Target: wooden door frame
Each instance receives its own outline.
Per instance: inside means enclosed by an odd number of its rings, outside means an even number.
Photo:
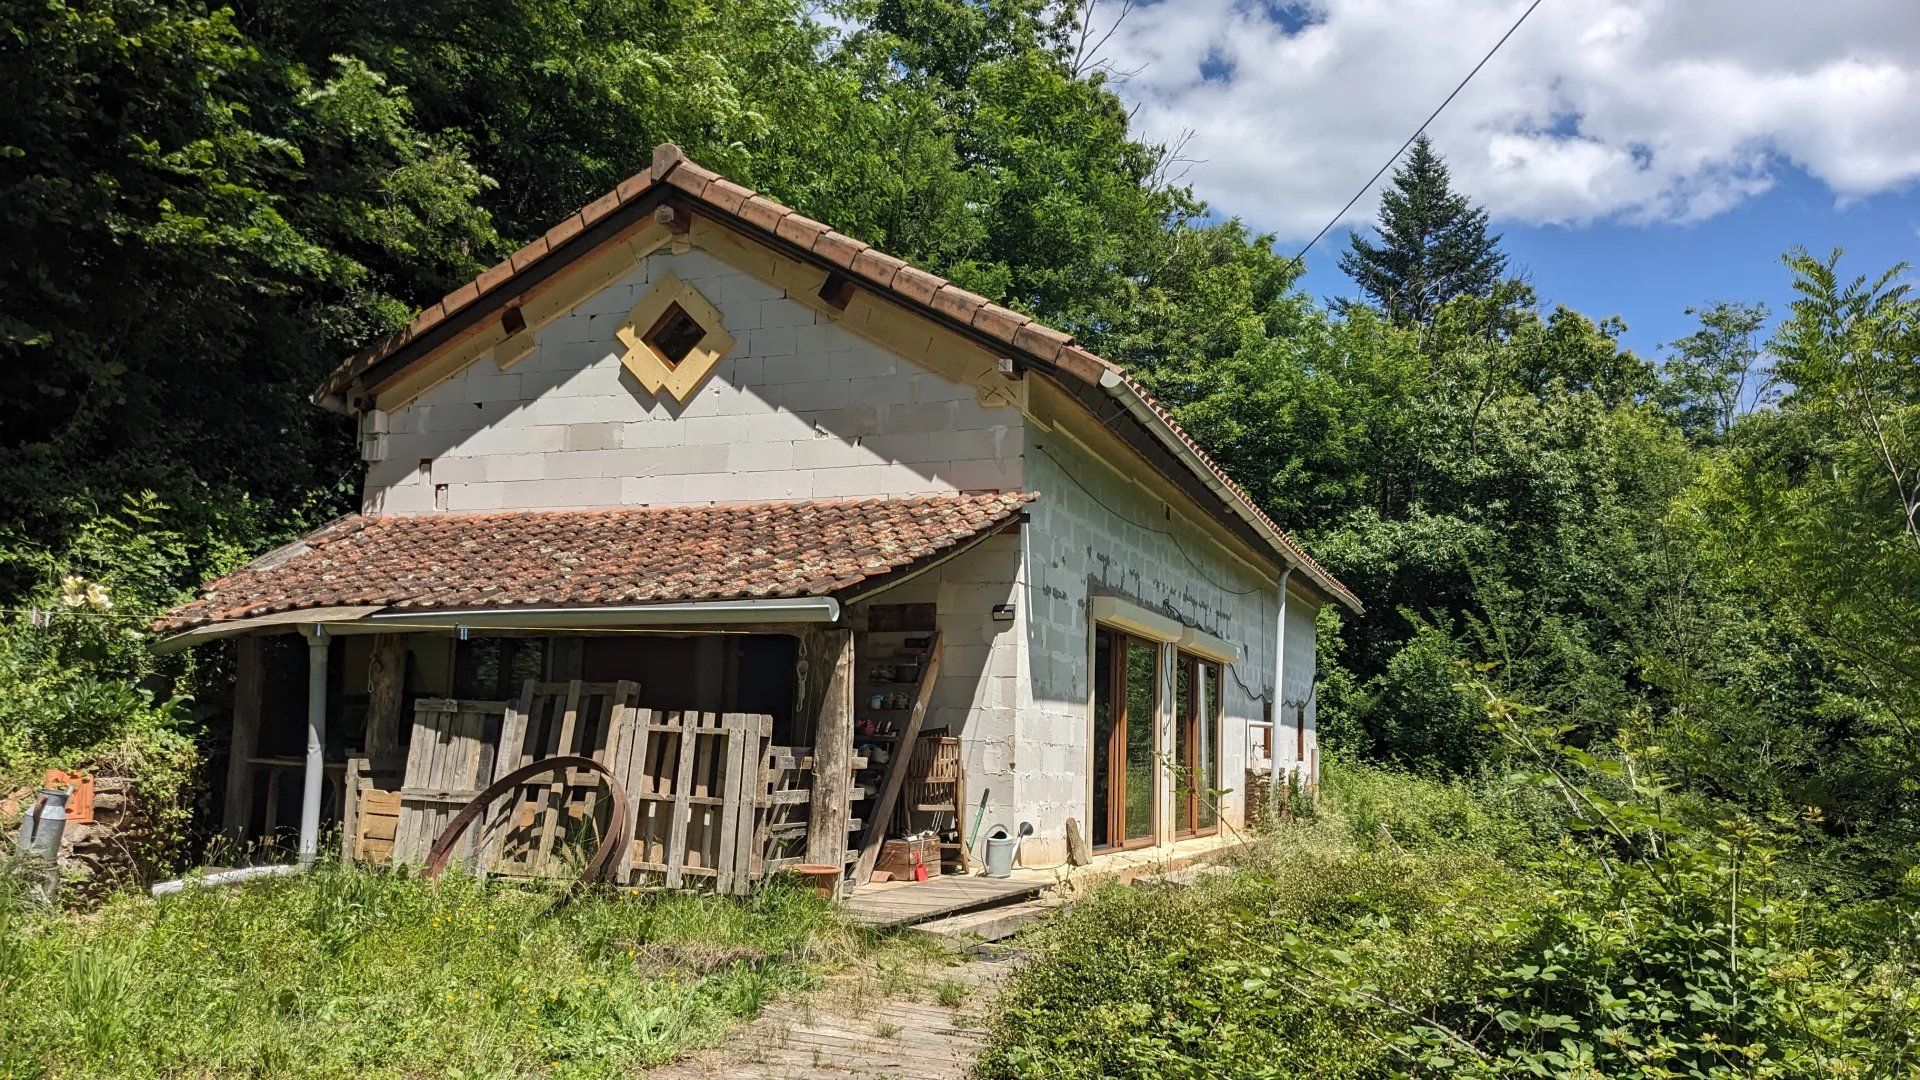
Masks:
[[[1186,663],[1194,666],[1189,679],[1195,688],[1194,701],[1212,713],[1214,739],[1211,744],[1216,783],[1220,778],[1224,761],[1222,736],[1224,732],[1224,710],[1221,700],[1224,696],[1225,663],[1198,653],[1175,648],[1172,686],[1176,700],[1172,702],[1172,709],[1181,709],[1177,697],[1180,668]],[[1205,828],[1194,827],[1184,831],[1179,830],[1178,802],[1186,799],[1190,821],[1198,823],[1200,811],[1201,793],[1197,785],[1189,782],[1189,790],[1183,796],[1176,783],[1174,794],[1176,804],[1171,839],[1180,840],[1213,836],[1219,832],[1221,815],[1216,801],[1213,826]],[[1186,735],[1188,747],[1197,759],[1198,734],[1206,718],[1186,709],[1185,715],[1175,714],[1174,744],[1169,755],[1174,770],[1187,769],[1191,775],[1194,767],[1178,757],[1181,733]],[[1214,697],[1207,697],[1199,670],[1206,665],[1212,665],[1218,673]]]
[[[1091,636],[1089,675],[1090,696],[1088,701],[1089,765],[1087,784],[1089,819],[1097,809],[1091,754],[1105,753],[1109,780],[1109,803],[1106,813],[1107,844],[1094,847],[1095,852],[1106,853],[1150,847],[1158,842],[1163,826],[1160,793],[1161,716],[1166,702],[1164,660],[1165,643],[1098,621]],[[1152,821],[1146,836],[1130,840],[1126,834],[1126,807],[1125,754],[1128,730],[1133,720],[1127,707],[1125,657],[1129,644],[1137,642],[1154,650],[1155,709],[1148,721],[1153,733],[1155,765],[1150,771]],[[1102,632],[1112,636],[1118,656],[1109,660],[1108,692],[1114,705],[1113,725],[1105,748],[1094,745],[1097,723],[1095,715],[1100,688],[1093,677],[1097,667]]]

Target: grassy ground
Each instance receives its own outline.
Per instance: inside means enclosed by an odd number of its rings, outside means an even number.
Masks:
[[[626,1074],[712,1041],[774,996],[808,986],[819,972],[869,953],[875,943],[838,923],[820,901],[796,891],[770,889],[746,903],[682,894],[586,897],[551,912],[555,892],[450,878],[436,886],[397,874],[323,866],[304,878],[270,880],[161,898],[122,896],[91,916],[37,915],[12,902],[0,906],[0,1076],[186,1075],[591,1076]]]

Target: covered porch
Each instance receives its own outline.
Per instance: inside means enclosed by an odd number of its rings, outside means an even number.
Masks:
[[[455,855],[479,872],[531,876],[569,873],[602,835],[623,834],[631,845],[615,880],[637,884],[704,885],[740,892],[784,867],[842,866],[850,883],[872,875],[889,834],[937,829],[949,860],[964,866],[958,733],[922,732],[941,670],[942,618],[934,603],[891,602],[911,583],[1018,522],[1018,495],[874,501],[896,523],[854,550],[827,551],[827,538],[800,532],[791,512],[778,513],[753,553],[763,565],[784,562],[766,541],[812,546],[850,571],[826,575],[811,565],[800,596],[754,596],[623,604],[330,603],[206,620],[177,634],[178,645],[230,637],[236,678],[222,811],[226,836],[239,847],[286,851],[307,862],[334,836],[344,857],[372,863],[419,863],[446,822],[484,788],[522,766],[563,754],[590,759],[601,771],[570,768],[531,778],[494,804]],[[369,599],[345,570],[394,562],[394,538],[362,528],[354,552],[326,540],[243,572],[285,585],[325,555],[326,600]],[[516,550],[494,520],[492,551],[463,544],[467,562],[485,560],[495,580],[513,573]],[[466,516],[534,520],[545,533],[557,518],[668,511]],[[608,777],[629,797],[625,821],[614,821]]]

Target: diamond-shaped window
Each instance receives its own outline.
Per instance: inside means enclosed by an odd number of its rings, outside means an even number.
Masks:
[[[645,341],[670,368],[676,367],[695,349],[707,331],[676,302],[671,304],[644,336]]]
[[[684,403],[733,345],[733,337],[725,330],[719,310],[695,289],[668,270],[660,274],[614,333],[627,349],[620,361],[647,391],[656,395],[664,391]]]

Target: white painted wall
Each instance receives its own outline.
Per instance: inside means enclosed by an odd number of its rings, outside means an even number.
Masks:
[[[535,350],[505,372],[487,355],[390,416],[386,459],[369,465],[363,502],[367,512],[402,513],[472,510],[598,507],[874,496],[1021,487],[1021,418],[1016,408],[982,406],[973,387],[922,367],[843,329],[770,284],[695,249],[678,255],[663,250],[537,333]],[[686,404],[648,394],[618,362],[624,350],[613,332],[656,275],[669,269],[715,304],[737,343]]]
[[[1220,801],[1224,821],[1237,826],[1245,819],[1240,780],[1245,770],[1248,722],[1261,718],[1263,701],[1272,694],[1278,613],[1278,588],[1178,515],[1154,494],[1118,471],[1124,464],[1102,462],[1063,435],[1028,428],[1026,473],[1030,487],[1043,495],[1030,508],[1024,606],[1031,709],[1022,713],[1015,741],[1017,800],[1024,814],[1034,820],[1039,833],[1023,852],[1022,862],[1044,865],[1064,859],[1064,821],[1071,815],[1087,828],[1090,790],[1089,721],[1092,596],[1113,595],[1240,645],[1243,657],[1223,674],[1222,786],[1236,789]],[[1297,676],[1310,687],[1312,652],[1309,638],[1303,664],[1289,641],[1289,684]],[[1164,777],[1161,786],[1163,840],[1171,838],[1171,788]],[[1163,703],[1162,747],[1171,753],[1168,711]],[[1171,702],[1171,685],[1163,676],[1162,702]]]

